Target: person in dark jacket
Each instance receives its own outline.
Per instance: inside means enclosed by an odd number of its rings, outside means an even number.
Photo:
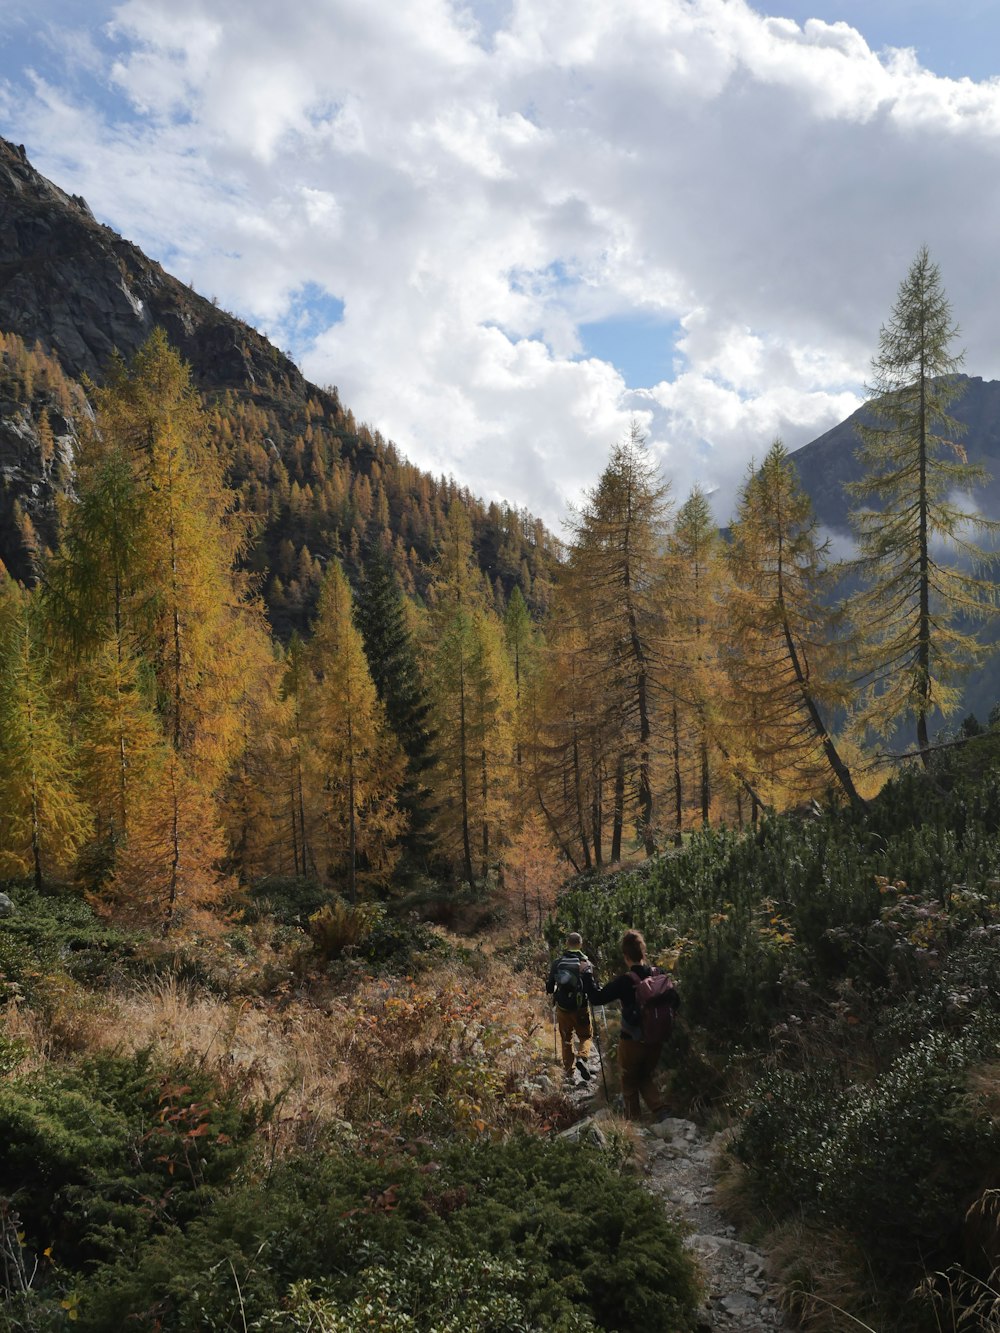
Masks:
[[[573,1040],[575,1036],[579,1042],[575,1067],[585,1081],[591,1079],[591,1072],[587,1063],[593,1037],[589,1008],[583,991],[581,970],[584,964],[591,966],[587,957],[582,951],[582,936],[576,931],[567,935],[563,953],[552,963],[546,982],[546,993],[552,996],[561,1045],[562,1064],[567,1078],[572,1079],[574,1063]],[[557,980],[562,974],[574,977],[576,984],[576,993],[564,996]],[[567,1004],[560,1003],[563,998]]]
[[[590,962],[580,966],[584,988],[591,1005],[601,1005],[617,1001],[621,1003],[621,1026],[618,1050],[618,1060],[626,1118],[638,1119],[640,1115],[640,1096],[653,1114],[664,1111],[664,1103],[654,1082],[654,1075],[662,1051],[663,1041],[647,1042],[643,1040],[641,1016],[635,995],[637,982],[660,971],[646,963],[646,946],[642,934],[636,930],[627,930],[623,936],[620,947],[628,970],[602,987],[598,987]]]

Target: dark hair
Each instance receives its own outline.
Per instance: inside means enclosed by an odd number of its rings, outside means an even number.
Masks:
[[[646,954],[646,944],[643,936],[638,930],[630,929],[623,935],[620,946],[623,954],[627,961],[640,964],[644,959]]]

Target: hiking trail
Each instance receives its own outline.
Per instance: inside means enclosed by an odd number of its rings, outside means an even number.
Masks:
[[[664,1202],[669,1214],[683,1225],[686,1246],[695,1259],[703,1277],[705,1300],[700,1312],[699,1333],[761,1333],[768,1330],[792,1328],[777,1305],[777,1294],[766,1278],[766,1256],[738,1239],[735,1227],[728,1223],[715,1202],[715,1160],[726,1144],[726,1131],[706,1137],[695,1123],[686,1119],[668,1118],[654,1124],[635,1125],[639,1137],[638,1168],[642,1185]],[[567,1093],[583,1115],[560,1137],[589,1140],[601,1146],[607,1141],[603,1124],[612,1114],[605,1106],[594,1110],[595,1095],[600,1084],[600,1073],[595,1060],[590,1082],[577,1082]],[[535,1083],[552,1081],[536,1076]]]

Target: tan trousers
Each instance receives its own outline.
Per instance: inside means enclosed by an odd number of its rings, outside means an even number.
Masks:
[[[573,1037],[576,1036],[579,1042],[578,1057],[586,1060],[590,1053],[590,1045],[592,1034],[589,1006],[585,1005],[578,1010],[569,1011],[556,1008],[557,1023],[561,1044],[562,1063],[565,1071],[571,1074],[573,1067]]]
[[[662,1042],[650,1044],[620,1036],[618,1048],[618,1059],[626,1119],[638,1119],[640,1115],[640,1095],[652,1113],[661,1110],[664,1104],[653,1080],[654,1073],[658,1065],[663,1046]]]

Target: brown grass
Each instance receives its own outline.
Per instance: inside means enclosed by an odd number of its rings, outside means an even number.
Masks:
[[[863,1256],[849,1237],[840,1232],[818,1229],[799,1222],[784,1225],[770,1232],[766,1239],[769,1256],[768,1268],[770,1276],[780,1285],[782,1307],[795,1319],[797,1327],[810,1333],[847,1333],[851,1330],[866,1330],[875,1333],[883,1327],[874,1295],[874,1287]]]
[[[357,1124],[399,1115],[418,1133],[421,1115],[453,1115],[457,1128],[476,1134],[513,1124],[549,1124],[558,1106],[533,1105],[521,1088],[532,1071],[556,1072],[543,996],[512,988],[509,968],[484,953],[466,967],[443,969],[414,979],[379,980],[361,975],[343,994],[322,983],[277,1000],[224,998],[169,976],[125,990],[93,992],[65,977],[48,978],[35,1005],[8,1005],[0,1017],[0,1032],[27,1044],[23,1071],[101,1051],[131,1052],[149,1047],[160,1061],[192,1060],[225,1087],[235,1088],[248,1100],[278,1104],[268,1131],[272,1153],[314,1143],[330,1126],[348,1118]]]

